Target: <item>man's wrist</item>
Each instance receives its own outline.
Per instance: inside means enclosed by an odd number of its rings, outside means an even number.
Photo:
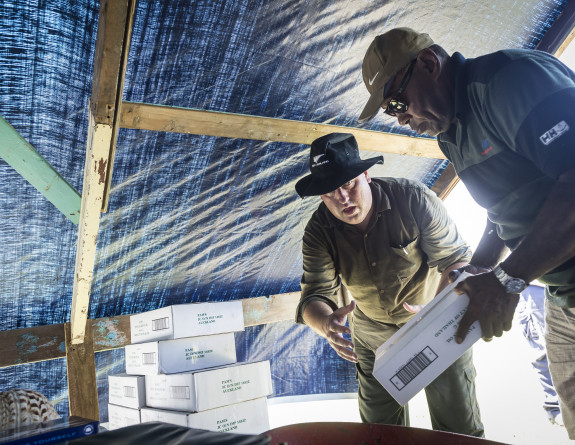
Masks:
[[[528,282],[521,278],[512,276],[507,273],[504,269],[500,263],[492,271],[495,277],[504,288],[506,293],[513,294],[519,294],[529,286]]]
[[[469,264],[469,266],[474,267],[478,269],[483,269],[489,272],[493,271],[493,267],[491,266],[486,265],[478,263],[475,263],[471,261]]]

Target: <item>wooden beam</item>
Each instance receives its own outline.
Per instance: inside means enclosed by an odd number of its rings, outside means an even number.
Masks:
[[[73,344],[71,334],[71,327],[70,323],[65,323],[66,350],[66,356],[68,387],[69,407],[70,416],[79,416],[85,418],[99,420],[98,397],[96,371],[92,332],[90,325],[86,328],[85,335],[86,341],[80,344]]]
[[[445,200],[445,199],[457,184],[460,179],[457,174],[452,163],[449,163],[435,183],[431,188],[441,200]]]
[[[445,159],[435,139],[420,138],[332,125],[220,112],[206,111],[191,109],[131,102],[124,101],[122,106],[120,124],[122,128],[183,133],[221,137],[305,144],[309,144],[318,137],[333,132],[353,133],[356,138],[360,149],[395,154]]]
[[[92,111],[96,124],[106,124],[112,126],[112,136],[110,142],[106,178],[102,203],[102,212],[107,210],[109,192],[110,188],[118,129],[117,125],[121,109],[126,67],[132,30],[136,0],[101,0],[95,56],[95,64],[92,88]]]
[[[0,368],[17,365],[65,357],[65,347],[64,324],[40,326],[31,328],[17,329],[6,331],[0,331]]]
[[[289,320],[295,320],[295,311],[300,299],[301,292],[294,292],[285,294],[273,295],[266,297],[261,297],[246,299],[242,299],[244,318],[244,323],[246,327]]]
[[[0,116],[0,156],[45,197],[73,223],[78,225],[79,219],[81,198],[79,193],[44,159],[37,150],[22,137],[5,119]]]
[[[0,368],[47,360],[58,359],[66,357],[66,337],[64,324],[52,325],[6,331],[0,331]],[[300,298],[300,292],[289,293],[251,298],[242,300],[242,306],[244,317],[244,323],[246,327],[295,319],[295,311]],[[95,352],[99,352],[122,347],[130,344],[130,315],[119,316],[88,320],[89,331],[93,338],[93,348]]]
[[[90,111],[88,145],[84,170],[84,179],[81,206],[81,214],[78,232],[78,242],[77,246],[70,321],[71,321],[71,340],[73,344],[81,344],[84,340],[84,333],[86,326],[97,243],[97,238],[100,222],[100,217],[107,167],[110,142],[112,131],[112,126],[103,124],[96,124]]]

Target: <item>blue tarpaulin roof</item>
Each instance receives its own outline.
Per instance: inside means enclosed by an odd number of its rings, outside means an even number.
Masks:
[[[508,47],[534,48],[566,5],[567,0],[521,1],[409,1],[321,0],[310,1],[258,0],[155,1],[141,0],[137,2],[123,100],[347,126],[415,136],[382,117],[360,126],[356,120],[368,96],[361,79],[361,60],[374,35],[396,26],[410,26],[426,32],[450,52],[459,51],[469,57]],[[300,240],[306,221],[319,202],[314,199],[299,200],[294,189],[295,181],[307,172],[307,145],[123,129],[119,131],[108,209],[101,221],[89,312],[90,318],[129,314],[185,302],[221,301],[298,291],[301,268]],[[81,192],[86,148],[99,4],[96,0],[63,1],[4,0],[0,5],[0,114],[74,187]],[[0,160],[0,262],[3,274],[0,283],[0,331],[69,321],[78,229],[4,161]],[[249,328],[236,336],[239,361],[271,360],[275,396],[356,391],[355,368],[332,352],[327,343],[305,327],[285,322]],[[0,369],[0,388],[24,387],[41,391],[54,401],[63,415],[68,410],[65,360],[55,360]],[[410,177],[432,187],[447,161],[387,154],[385,165],[374,170],[375,175]],[[106,375],[124,370],[122,349],[97,354],[102,421],[107,419]]]

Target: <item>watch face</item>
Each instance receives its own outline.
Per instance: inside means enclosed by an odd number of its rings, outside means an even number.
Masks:
[[[525,288],[526,286],[524,280],[516,278],[511,278],[506,284],[506,289],[508,293],[518,293],[522,292]]]

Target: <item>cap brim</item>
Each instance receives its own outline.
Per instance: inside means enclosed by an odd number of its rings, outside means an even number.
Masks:
[[[375,91],[370,97],[368,101],[358,119],[359,122],[363,122],[368,121],[374,117],[378,112],[384,100],[384,90],[380,89]]]
[[[376,157],[364,160],[356,164],[351,168],[346,169],[345,173],[339,175],[335,178],[331,178],[330,180],[314,181],[311,174],[306,176],[298,181],[295,186],[296,191],[301,198],[308,196],[319,196],[333,191],[337,189],[347,182],[356,177],[373,166],[378,163],[383,164],[384,162],[383,156],[376,156]]]

